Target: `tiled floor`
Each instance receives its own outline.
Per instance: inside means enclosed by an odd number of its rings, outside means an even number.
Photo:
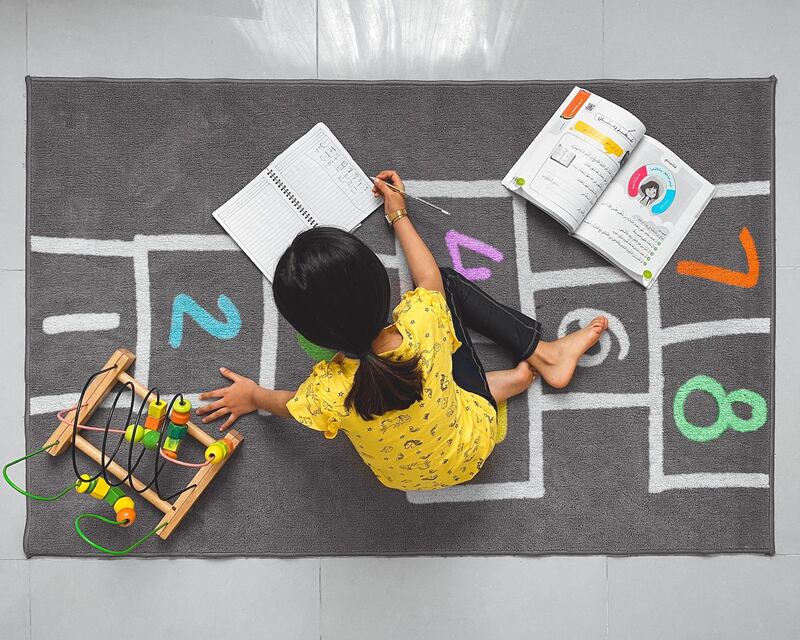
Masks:
[[[800,334],[793,332],[793,312],[800,309],[800,221],[792,192],[800,167],[793,151],[800,143],[800,73],[799,4],[793,0],[644,3],[636,0],[574,0],[570,3],[515,0],[149,0],[0,0],[0,230],[4,239],[0,259],[2,383],[7,399],[0,454],[4,461],[22,450],[23,399],[25,74],[67,76],[534,79],[546,78],[759,76],[778,75],[777,181],[778,215],[778,361],[776,475],[776,557],[507,558],[329,559],[200,561],[196,560],[81,561],[61,559],[22,559],[23,503],[0,489],[0,635],[11,639],[87,637],[96,624],[118,637],[204,638],[226,633],[231,638],[561,638],[798,638],[800,633],[800,433],[797,428]]]

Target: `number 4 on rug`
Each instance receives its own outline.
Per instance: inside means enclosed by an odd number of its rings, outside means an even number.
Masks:
[[[760,272],[760,265],[758,253],[752,236],[747,227],[743,227],[739,235],[740,242],[745,252],[748,268],[748,272],[741,272],[713,265],[692,261],[679,261],[676,267],[677,273],[713,281],[732,286],[743,288],[752,288],[758,283]]]

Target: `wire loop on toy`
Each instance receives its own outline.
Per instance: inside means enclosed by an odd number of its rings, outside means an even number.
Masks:
[[[46,502],[54,501],[62,497],[74,487],[74,484],[70,484],[58,493],[52,496],[40,496],[29,492],[15,484],[9,477],[7,472],[9,468],[17,464],[35,456],[58,444],[57,440],[47,445],[40,448],[26,455],[8,463],[3,468],[2,473],[3,477],[10,486],[22,495],[35,500]]]
[[[168,403],[162,399],[156,387],[145,390],[133,377],[119,378],[126,368],[114,364],[92,374],[81,391],[76,406],[57,412],[56,416],[60,423],[52,442],[3,466],[2,473],[4,480],[17,492],[31,499],[46,502],[58,500],[72,490],[110,504],[116,514],[116,521],[98,514],[82,513],[75,518],[74,525],[79,537],[96,550],[114,556],[126,555],[157,534],[167,538],[171,519],[158,526],[126,548],[119,550],[108,549],[90,539],[81,527],[82,520],[91,519],[125,528],[137,521],[134,500],[119,486],[126,484],[137,494],[142,494],[169,516],[169,509],[159,504],[148,490],[156,494],[161,501],[169,502],[179,495],[203,485],[199,480],[166,497],[162,495],[158,478],[168,462],[184,467],[196,469],[223,462],[237,444],[224,440],[211,441],[192,434],[198,441],[206,443],[205,461],[197,463],[177,460],[180,443],[194,426],[189,423],[192,405],[181,393],[174,395]],[[60,445],[49,453],[59,453],[71,440],[75,446],[71,446],[71,461],[77,480],[52,496],[33,494],[12,481],[8,474],[9,468]],[[111,371],[117,371],[113,379],[122,384],[111,399],[110,409],[103,426],[82,425],[81,414],[85,421],[110,390],[104,386],[102,396],[95,395],[84,401],[91,387],[94,395],[98,390],[92,385],[98,377]],[[146,484],[133,474],[149,450],[154,451],[152,479]],[[96,473],[82,473],[78,467],[76,452],[79,448],[100,466]],[[129,400],[122,395],[127,391],[131,394],[123,429],[111,427],[115,412]],[[81,430],[101,432],[102,441],[99,447],[78,436]],[[124,440],[129,441],[126,470],[115,460]],[[118,434],[119,438],[112,447],[109,443],[109,434]],[[134,457],[133,449],[138,442],[142,443],[141,451]],[[133,421],[138,395],[143,395]],[[110,376],[101,380],[105,386],[112,380]],[[148,419],[141,422],[145,411]],[[171,504],[173,514],[177,507]]]
[[[83,513],[76,517],[75,522],[75,528],[79,536],[87,543],[94,548],[106,554],[118,556],[127,554],[141,545],[169,524],[167,523],[158,526],[128,547],[122,550],[114,550],[108,549],[91,540],[83,531],[80,526],[80,522],[86,518],[96,519],[107,524],[111,524],[117,526],[125,526],[126,523],[122,523],[112,520],[101,515],[89,513]]]
[[[200,463],[191,463],[171,458],[161,452],[161,457],[166,461],[176,465],[191,468],[202,468],[212,463],[207,460]],[[101,432],[118,433],[125,434],[126,430],[102,427],[98,427],[80,424],[76,427],[81,430],[85,430]],[[62,410],[55,415],[60,422],[67,422],[65,415],[72,411],[76,411],[79,407],[75,406]],[[132,462],[129,455],[129,466]],[[81,408],[87,406],[85,403]],[[138,458],[135,466],[138,465]]]
[[[183,461],[176,459],[170,458],[163,453],[163,451],[160,451],[160,455],[166,460],[176,465],[191,468],[201,468],[209,465],[211,462],[207,460],[201,463],[192,463]]]
[[[166,497],[162,495],[159,485],[159,476],[166,465],[168,460],[181,466],[189,466],[194,463],[183,463],[163,455],[154,456],[153,478],[138,490],[133,483],[133,474],[143,459],[146,449],[142,449],[134,462],[133,455],[135,443],[133,439],[129,442],[127,472],[118,482],[108,477],[107,469],[114,460],[125,438],[125,430],[111,429],[111,422],[121,397],[126,388],[130,391],[130,403],[124,424],[131,424],[136,399],[135,390],[131,382],[125,382],[116,392],[104,427],[91,429],[104,432],[100,448],[104,462],[98,472],[93,475],[81,473],[78,468],[76,451],[74,446],[71,450],[73,469],[79,481],[86,474],[89,481],[102,477],[112,488],[127,483],[130,488],[140,494],[152,487],[160,498],[169,501],[187,491],[192,489],[197,485],[190,485]],[[113,367],[100,370],[89,377],[82,390],[75,408],[72,422],[73,440],[84,426],[78,423],[79,407],[85,406],[84,399],[87,390],[96,377],[113,369]],[[140,403],[134,424],[140,424],[143,412],[151,396],[155,396],[156,401],[160,401],[160,393],[155,386],[148,391]],[[109,433],[120,433],[120,437],[109,456],[107,451]],[[165,414],[169,416],[176,401],[184,402],[183,393],[177,393],[170,401]],[[160,451],[164,440],[164,432],[160,431],[156,448]],[[206,462],[199,465],[204,467]]]

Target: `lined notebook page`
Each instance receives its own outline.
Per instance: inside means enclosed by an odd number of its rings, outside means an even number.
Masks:
[[[382,199],[374,197],[371,192],[372,183],[331,131],[322,123],[318,123],[311,130],[275,159],[271,166],[311,214],[318,224],[338,227],[350,231],[360,224],[369,214],[382,204]]]
[[[297,234],[311,227],[265,174],[260,174],[254,180],[221,207],[215,211],[214,216],[233,239],[271,282],[278,260]]]

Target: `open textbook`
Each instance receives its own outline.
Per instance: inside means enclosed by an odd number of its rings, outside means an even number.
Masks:
[[[317,123],[312,129],[292,144],[240,191],[216,210],[212,215],[271,282],[279,259],[297,235],[301,232],[319,225],[332,226],[352,231],[384,201],[373,195],[371,181],[324,123]]]
[[[569,230],[570,234],[593,249],[645,287],[653,284],[714,194],[714,187],[661,143],[645,134],[645,125],[629,112],[613,103],[576,86],[546,125],[503,179],[504,186],[538,206]]]

